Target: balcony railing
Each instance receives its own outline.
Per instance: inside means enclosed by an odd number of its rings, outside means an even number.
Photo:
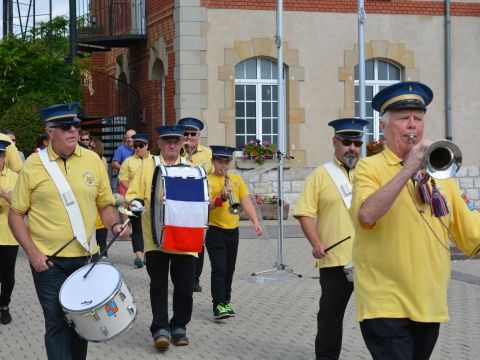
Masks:
[[[129,47],[146,40],[145,5],[145,0],[80,0],[77,7],[79,16],[77,20],[78,36],[78,44],[82,44],[107,47]]]

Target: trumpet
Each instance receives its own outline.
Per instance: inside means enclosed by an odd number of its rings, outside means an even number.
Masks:
[[[240,203],[235,197],[232,190],[231,189],[228,193],[229,209],[228,209],[231,214],[238,215],[242,211],[242,207]],[[225,171],[225,187],[229,186],[230,184],[230,180],[228,175]]]
[[[462,153],[458,146],[454,143],[448,140],[436,140],[425,149],[425,170],[432,178],[439,179],[446,179],[455,176],[462,164]],[[416,136],[413,134],[408,134],[408,141],[412,144],[414,144],[416,140]]]

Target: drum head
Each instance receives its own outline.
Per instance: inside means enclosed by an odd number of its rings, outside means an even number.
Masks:
[[[112,296],[121,285],[121,274],[116,267],[107,263],[98,263],[84,280],[83,277],[93,264],[84,266],[76,271],[67,278],[61,288],[59,296],[59,301],[64,309],[72,311],[84,311],[89,309],[98,307]]]

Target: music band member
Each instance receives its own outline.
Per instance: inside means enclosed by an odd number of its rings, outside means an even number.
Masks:
[[[5,163],[8,168],[17,173],[19,172],[22,166],[22,160],[19,154],[18,150],[16,146],[8,135],[3,133],[0,130],[0,140],[9,142],[10,145],[6,148],[6,159]]]
[[[189,117],[187,118],[183,118],[178,121],[178,125],[185,127],[184,134],[184,145],[182,151],[182,156],[184,156],[195,165],[201,165],[205,170],[208,175],[212,169],[211,159],[212,157],[211,149],[200,144],[199,145],[200,134],[204,127],[203,121],[195,118]],[[196,262],[195,280],[194,287],[194,292],[201,292],[202,288],[200,285],[200,277],[203,269],[204,257],[204,250],[198,254]]]
[[[99,251],[94,239],[96,215],[98,211],[104,224],[116,235],[126,238],[130,235],[129,227],[122,228],[113,205],[113,197],[104,165],[97,154],[78,145],[80,121],[78,117],[78,102],[51,106],[41,111],[50,141],[48,147],[28,157],[23,166],[13,193],[9,215],[10,229],[28,257],[38,298],[43,310],[45,322],[45,344],[48,360],[85,359],[87,354],[87,342],[78,336],[73,328],[66,323],[59,299],[59,292],[63,283],[74,271],[83,266]],[[65,243],[74,238],[78,240],[71,243],[59,253],[53,256]],[[24,220],[28,211],[28,225]]]
[[[386,141],[386,148],[380,153],[362,160],[358,163],[354,181],[351,213],[356,229],[356,236],[353,248],[353,259],[355,267],[355,290],[357,318],[360,322],[361,332],[368,349],[375,359],[428,359],[433,351],[439,332],[440,323],[448,321],[447,292],[450,275],[450,241],[454,242],[467,255],[475,254],[480,247],[480,213],[468,210],[455,179],[438,180],[430,178],[425,172],[425,151],[431,142],[424,139],[425,112],[433,97],[431,89],[420,82],[401,82],[383,89],[373,98],[372,107],[382,115],[380,126]]]
[[[137,206],[136,202],[143,203],[145,211],[142,217],[142,229],[145,248],[146,266],[150,279],[150,298],[153,318],[151,324],[150,329],[154,342],[154,346],[160,351],[167,350],[171,342],[177,346],[189,345],[186,328],[191,319],[193,303],[193,290],[196,252],[185,252],[165,250],[161,247],[157,247],[153,241],[151,219],[151,197],[152,181],[156,165],[152,158],[152,161],[145,162],[138,171],[130,185],[125,199],[132,205]],[[183,144],[183,136],[184,128],[177,125],[166,125],[157,128],[160,151],[160,163],[167,165],[187,164],[186,160],[179,155]],[[168,313],[168,279],[169,273],[173,284],[173,317],[169,320]]]
[[[212,161],[214,172],[208,176],[210,199],[209,226],[206,237],[206,246],[211,264],[211,291],[213,307],[213,319],[218,320],[236,315],[231,301],[232,283],[239,243],[239,214],[242,207],[253,224],[257,236],[262,235],[263,230],[259,222],[255,208],[246,185],[240,175],[228,172],[232,159],[232,155],[236,148],[225,146],[211,146],[212,152]]]
[[[338,359],[341,351],[344,313],[353,290],[353,283],[347,279],[344,268],[351,260],[352,245],[354,236],[354,228],[349,212],[351,197],[351,182],[355,173],[355,168],[361,152],[363,129],[368,122],[358,118],[345,118],[332,121],[327,125],[334,127],[334,135],[332,141],[334,152],[333,159],[314,170],[306,179],[304,187],[292,216],[298,219],[305,235],[312,247],[312,254],[316,261],[316,267],[319,268],[321,293],[317,318],[317,332],[315,342],[316,359]],[[351,237],[342,243],[336,244],[347,237]],[[326,249],[332,246],[336,247],[327,252]]]
[[[1,285],[0,298],[0,322],[5,325],[9,324],[13,320],[9,310],[9,306],[15,282],[15,265],[19,247],[8,225],[8,211],[10,206],[13,189],[19,175],[5,166],[6,158],[6,148],[12,144],[8,141],[0,140],[0,281]]]
[[[142,167],[145,162],[152,162],[152,156],[149,151],[149,145],[150,137],[146,134],[136,134],[132,136],[134,153],[133,155],[129,157],[122,163],[119,174],[119,183],[128,191],[129,186],[138,170]],[[132,245],[135,256],[134,265],[138,268],[142,268],[144,264],[144,246],[141,225],[141,218],[135,216],[131,216],[130,221],[132,225]]]

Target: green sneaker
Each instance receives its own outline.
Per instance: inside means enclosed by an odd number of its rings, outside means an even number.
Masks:
[[[213,313],[213,319],[215,320],[219,320],[224,319],[230,317],[230,315],[228,311],[223,304],[219,304],[214,308]]]
[[[224,304],[224,307],[227,311],[230,317],[235,317],[235,312],[231,303],[226,303],[228,304]]]
[[[144,261],[140,258],[136,257],[138,258],[135,258],[134,263],[134,265],[138,268],[142,268],[144,264]]]

